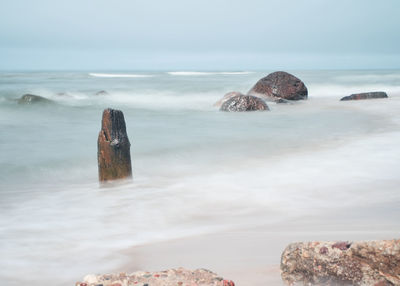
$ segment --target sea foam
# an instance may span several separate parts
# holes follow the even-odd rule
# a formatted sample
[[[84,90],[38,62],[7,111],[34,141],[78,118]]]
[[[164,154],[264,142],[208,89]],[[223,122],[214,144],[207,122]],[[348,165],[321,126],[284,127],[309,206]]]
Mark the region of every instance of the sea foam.
[[[82,73],[19,73],[11,80],[0,76],[0,94],[15,99],[28,92],[48,97],[59,104],[40,107],[19,105],[14,101],[0,101],[0,133],[7,135],[0,138],[0,239],[0,277],[5,285],[42,285],[51,281],[59,285],[71,285],[80,277],[92,272],[106,272],[123,264],[123,250],[128,247],[220,231],[240,232],[249,226],[261,231],[273,231],[278,227],[285,232],[293,232],[288,226],[296,218],[300,223],[296,226],[303,231],[311,228],[310,236],[318,234],[321,227],[331,227],[333,239],[345,229],[381,232],[398,231],[400,194],[398,190],[400,161],[400,103],[398,71],[388,71],[380,83],[381,71],[356,72],[350,71],[308,71],[295,73],[307,84],[310,99],[290,105],[270,104],[271,112],[223,113],[211,105],[227,92],[234,90],[244,92],[268,72],[245,74],[193,74],[187,77],[162,72],[154,73],[157,80],[121,78],[114,77],[125,73],[116,73],[107,79]],[[97,140],[103,108],[118,108],[124,112],[127,131],[132,145],[133,181],[110,188],[99,188],[97,175]],[[340,96],[373,89],[387,91],[389,99],[339,102]],[[337,212],[341,220],[327,220],[325,214]],[[108,91],[106,95],[95,95],[100,90]],[[138,263],[147,257],[134,257]],[[371,73],[377,78],[371,83]]]
[[[209,72],[191,71],[175,71],[173,72],[167,72],[167,74],[177,76],[198,76],[217,75],[245,75],[254,73],[255,72],[247,71],[229,72]]]
[[[143,78],[154,77],[154,75],[144,74],[118,74],[100,73],[89,73],[90,76],[95,77],[112,78]]]

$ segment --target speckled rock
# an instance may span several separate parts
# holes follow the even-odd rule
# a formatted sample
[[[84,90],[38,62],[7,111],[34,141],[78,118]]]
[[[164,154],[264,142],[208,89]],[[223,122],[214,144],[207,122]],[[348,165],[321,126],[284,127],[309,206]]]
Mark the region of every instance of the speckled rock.
[[[355,100],[370,99],[384,98],[388,98],[386,92],[365,92],[367,93],[362,93],[354,94],[341,98],[341,101]]]
[[[294,100],[305,100],[308,96],[308,92],[307,88],[303,82],[298,78],[293,75],[286,72],[281,71],[277,71],[259,80],[248,93],[249,95],[258,96],[266,99],[275,101],[279,99]]]
[[[281,258],[281,272],[283,281],[290,285],[336,285],[379,286],[400,285],[400,240],[385,240],[380,241],[350,242],[319,242],[297,243],[290,244],[284,251]]]
[[[75,284],[77,286],[97,286],[101,285],[106,286],[179,286],[235,286],[234,282],[225,279],[210,271],[205,269],[189,270],[182,268],[172,269],[156,272],[148,272],[140,271],[129,274],[124,273],[99,275],[87,275],[82,281]]]
[[[239,96],[243,96],[245,95],[239,92],[233,91],[234,92],[229,92],[224,95],[223,98],[218,101],[214,104],[214,106],[219,107],[221,107],[223,103],[232,98],[232,97]]]
[[[107,109],[103,111],[102,122],[102,127],[98,137],[98,160],[99,178],[100,182],[104,182],[119,179],[130,178],[132,175],[130,151],[130,142],[126,131],[126,127],[123,113],[119,110]]]
[[[229,99],[223,103],[220,109],[220,111],[236,112],[251,111],[265,111],[269,110],[268,106],[267,105],[263,99],[254,96],[244,95],[236,95]]]
[[[46,104],[54,102],[50,100],[41,96],[30,94],[25,94],[19,99],[18,100],[18,104],[27,104],[25,105],[34,104]]]

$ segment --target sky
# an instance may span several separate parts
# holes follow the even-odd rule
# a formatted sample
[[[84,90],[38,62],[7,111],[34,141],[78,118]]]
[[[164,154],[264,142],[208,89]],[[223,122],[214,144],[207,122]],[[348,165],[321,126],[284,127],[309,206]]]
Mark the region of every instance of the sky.
[[[0,0],[0,70],[251,70],[282,69],[395,69],[400,67],[400,0],[190,0]]]

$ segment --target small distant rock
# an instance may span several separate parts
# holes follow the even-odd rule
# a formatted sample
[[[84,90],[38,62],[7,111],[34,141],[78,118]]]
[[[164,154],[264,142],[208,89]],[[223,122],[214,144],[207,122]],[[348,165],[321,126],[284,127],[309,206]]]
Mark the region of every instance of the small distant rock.
[[[82,282],[77,282],[75,286],[96,286],[100,285],[107,286],[128,286],[132,285],[142,286],[146,285],[151,286],[177,286],[181,285],[183,286],[187,285],[210,286],[235,286],[234,281],[226,280],[214,273],[205,269],[189,270],[182,268],[174,269],[156,272],[148,272],[140,271],[129,274],[124,273],[99,275],[87,275]]]
[[[67,96],[69,97],[70,95],[68,93],[64,92],[60,92],[55,94],[58,96],[64,97]]]
[[[400,240],[379,240],[381,241],[341,242],[322,242],[292,243],[285,249],[281,257],[281,273],[283,281],[289,285],[324,285],[387,286],[400,285]]]
[[[236,95],[229,99],[223,103],[220,109],[220,111],[234,112],[255,111],[266,111],[270,109],[268,107],[264,100],[258,97],[247,95]]]
[[[248,93],[249,95],[258,96],[267,99],[275,101],[274,99],[295,100],[305,100],[308,96],[308,92],[307,88],[303,82],[298,78],[293,75],[286,72],[281,71],[277,71],[272,73],[265,77],[259,80]]]
[[[25,94],[19,99],[18,100],[18,104],[24,104],[28,105],[29,104],[51,103],[54,102],[50,100],[41,96],[30,94]]]
[[[223,103],[230,99],[231,98],[235,96],[243,96],[245,95],[239,92],[233,91],[234,92],[229,92],[224,95],[223,98],[218,101],[214,104],[214,106],[219,107],[221,107]]]
[[[109,94],[107,91],[103,90],[96,92],[95,95],[100,96],[110,95]]]
[[[379,92],[368,92],[364,93],[352,94],[348,96],[341,98],[341,101],[356,100],[371,99],[384,98],[388,98],[386,92],[381,92],[381,91]]]

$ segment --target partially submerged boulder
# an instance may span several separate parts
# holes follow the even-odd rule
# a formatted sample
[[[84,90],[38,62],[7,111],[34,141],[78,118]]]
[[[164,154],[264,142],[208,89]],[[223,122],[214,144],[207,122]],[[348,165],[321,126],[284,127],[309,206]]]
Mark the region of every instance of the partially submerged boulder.
[[[355,100],[370,99],[384,98],[388,98],[386,92],[378,91],[380,92],[368,92],[364,93],[352,94],[348,96],[341,98],[341,101]]]
[[[350,285],[365,286],[370,285],[379,286],[400,285],[400,240],[381,240],[383,241],[347,242],[321,242],[293,243],[288,246],[284,251],[281,258],[281,272],[282,278],[288,285]]]
[[[229,99],[223,103],[220,109],[220,111],[236,112],[251,111],[265,111],[270,109],[268,107],[264,100],[258,97],[247,95],[236,95]]]
[[[205,269],[189,270],[182,268],[172,269],[156,272],[146,272],[140,271],[129,274],[124,273],[99,275],[87,275],[82,282],[77,282],[75,286],[96,286],[100,285],[107,286],[125,286],[136,285],[140,286],[144,285],[153,286],[183,286],[188,285],[211,286],[235,286],[234,282],[227,280],[210,271]]]
[[[100,182],[104,182],[119,179],[130,178],[132,175],[130,151],[130,144],[126,129],[124,116],[121,110],[108,109],[104,110],[102,118],[102,127],[98,139],[98,160],[99,178]]]
[[[30,94],[25,94],[19,99],[18,100],[18,104],[24,104],[28,105],[31,104],[46,104],[54,102],[42,96],[41,96]]]
[[[281,71],[277,71],[259,80],[247,94],[257,96],[267,99],[275,101],[275,99],[298,100],[303,100],[307,99],[308,95],[308,91],[304,83],[298,78],[293,75],[286,72]]]
[[[218,101],[214,104],[214,106],[219,107],[221,107],[223,103],[235,96],[243,96],[245,95],[239,92],[233,91],[234,92],[229,92],[224,95],[223,98]]]

